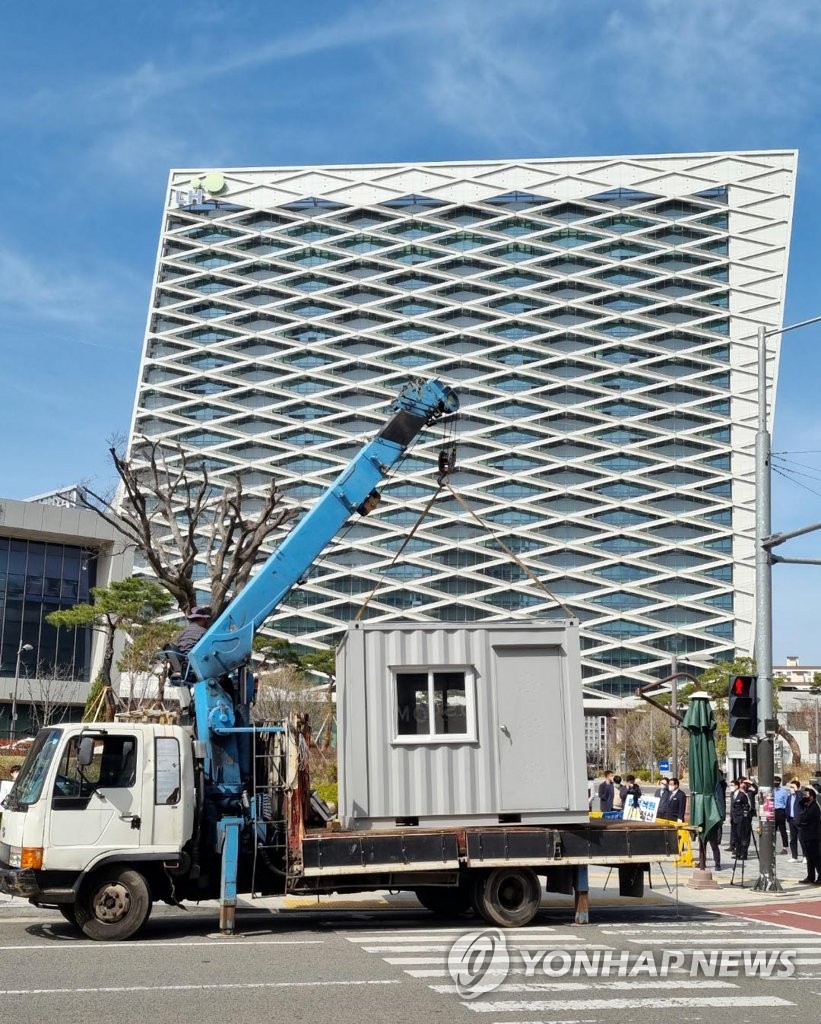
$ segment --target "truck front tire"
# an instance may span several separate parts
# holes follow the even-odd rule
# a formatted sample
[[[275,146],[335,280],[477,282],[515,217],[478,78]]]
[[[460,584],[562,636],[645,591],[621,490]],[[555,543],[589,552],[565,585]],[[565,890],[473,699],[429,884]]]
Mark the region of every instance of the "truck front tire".
[[[530,923],[538,911],[541,901],[541,885],[536,874],[530,868],[500,867],[476,878],[473,891],[473,904],[477,913],[488,923],[502,927],[521,927]]]
[[[75,904],[62,904],[57,906],[57,910],[65,920],[76,929],[80,928],[77,921]]]
[[[137,871],[114,865],[110,868],[104,868],[89,877],[82,886],[74,909],[76,922],[85,935],[93,940],[117,941],[127,939],[135,935],[148,919],[153,904],[146,879]]]

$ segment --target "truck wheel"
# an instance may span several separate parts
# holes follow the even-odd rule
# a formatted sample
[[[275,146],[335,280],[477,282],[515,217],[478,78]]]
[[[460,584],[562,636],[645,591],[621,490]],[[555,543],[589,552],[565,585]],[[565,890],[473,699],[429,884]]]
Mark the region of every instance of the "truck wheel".
[[[75,908],[76,922],[86,936],[96,940],[117,941],[130,938],[142,927],[150,914],[152,903],[147,883],[141,874],[134,870],[113,866],[109,869],[103,869],[90,877],[82,887]]]
[[[541,900],[541,885],[537,876],[530,868],[500,867],[483,876],[477,877],[473,892],[473,905],[478,914],[489,923],[502,927],[521,927],[530,923],[538,911]]]
[[[62,904],[57,906],[58,911],[67,922],[76,928],[80,928],[77,922],[75,905],[71,904]]]
[[[461,916],[472,908],[472,899],[469,891],[464,886],[451,887],[427,886],[416,888],[415,893],[417,898],[423,907],[440,917],[453,918]]]

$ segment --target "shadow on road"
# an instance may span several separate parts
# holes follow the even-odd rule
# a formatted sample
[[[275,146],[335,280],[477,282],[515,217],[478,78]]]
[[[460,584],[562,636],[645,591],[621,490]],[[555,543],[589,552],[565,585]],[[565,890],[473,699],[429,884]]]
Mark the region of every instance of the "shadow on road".
[[[297,909],[239,908],[237,915],[237,932],[233,935],[222,935],[218,929],[218,916],[216,911],[193,908],[187,911],[172,907],[161,907],[156,909],[137,937],[137,941],[181,941],[195,939],[235,942],[297,932],[306,935],[343,929],[348,932],[407,928],[420,928],[431,933],[458,928],[472,929],[480,919],[468,915],[451,918],[438,917],[421,908],[386,908],[362,910],[337,908]],[[721,914],[671,903],[667,905],[591,908],[591,925],[645,922],[656,920],[685,919],[689,921],[717,920]],[[53,920],[33,922],[24,929],[31,937],[52,942],[87,941],[79,930],[55,912]],[[574,925],[572,908],[551,908],[541,910],[533,924],[537,926],[571,927],[574,931],[586,927]]]

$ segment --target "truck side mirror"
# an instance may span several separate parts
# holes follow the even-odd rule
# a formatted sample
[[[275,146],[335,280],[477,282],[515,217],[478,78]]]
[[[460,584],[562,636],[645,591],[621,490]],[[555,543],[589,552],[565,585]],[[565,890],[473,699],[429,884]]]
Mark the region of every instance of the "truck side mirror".
[[[92,763],[94,755],[94,738],[90,736],[86,736],[80,739],[77,758],[77,763],[79,767],[87,767]]]

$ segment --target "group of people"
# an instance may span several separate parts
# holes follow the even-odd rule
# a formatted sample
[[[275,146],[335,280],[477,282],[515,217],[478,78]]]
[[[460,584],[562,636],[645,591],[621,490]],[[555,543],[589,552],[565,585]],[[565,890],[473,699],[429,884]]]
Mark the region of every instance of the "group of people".
[[[789,854],[790,862],[805,862],[806,875],[801,881],[806,884],[821,885],[821,809],[815,789],[811,786],[802,787],[799,779],[794,777],[784,786],[780,777],[776,776],[774,780],[773,796],[775,828],[782,841],[781,855]],[[802,852],[799,857],[799,844]]]
[[[772,808],[777,836],[781,837],[782,848],[780,854],[789,856],[789,862],[806,864],[806,875],[800,882],[821,886],[821,806],[815,789],[810,786],[802,787],[799,778],[791,778],[785,786],[780,776],[775,776],[772,795]],[[750,778],[744,777],[730,781],[729,804],[730,833],[728,845],[723,849],[739,860],[747,860],[756,808],[757,785]],[[598,788],[599,807],[602,813],[622,810],[632,803],[636,807],[642,794],[634,775],[620,776],[608,770]],[[685,821],[687,798],[677,778],[662,778],[654,795],[658,798],[657,819],[679,822]],[[704,836],[705,843],[711,850],[716,870],[721,870],[721,842],[724,822],[727,816],[727,784],[721,777],[714,794],[721,820]]]
[[[599,809],[602,813],[623,810],[631,805],[637,807],[642,791],[634,775],[626,775],[623,781],[620,775],[608,770],[598,788]],[[683,822],[686,814],[686,794],[681,790],[679,778],[663,778],[653,794],[659,801],[656,817],[660,819]]]
[[[656,817],[663,820],[681,822],[685,821],[687,796],[680,787],[680,780],[675,777],[669,778],[665,777],[661,779],[659,787],[655,790],[655,795],[659,800]]]
[[[799,778],[791,778],[785,787],[780,775],[773,778],[772,809],[777,837],[781,838],[781,855],[789,855],[789,861],[794,863],[805,862],[806,874],[801,883],[821,885],[821,810],[815,789],[810,786],[802,787]],[[758,787],[753,780],[745,777],[731,780],[729,797],[730,817],[730,832],[729,843],[725,850],[741,861],[748,857],[754,819],[757,815],[756,800]],[[716,869],[721,869],[717,843],[713,848]]]
[[[642,793],[641,789],[633,774],[626,775],[624,779],[611,771],[607,771],[598,789],[599,808],[602,813],[624,810],[629,805],[637,806]]]

